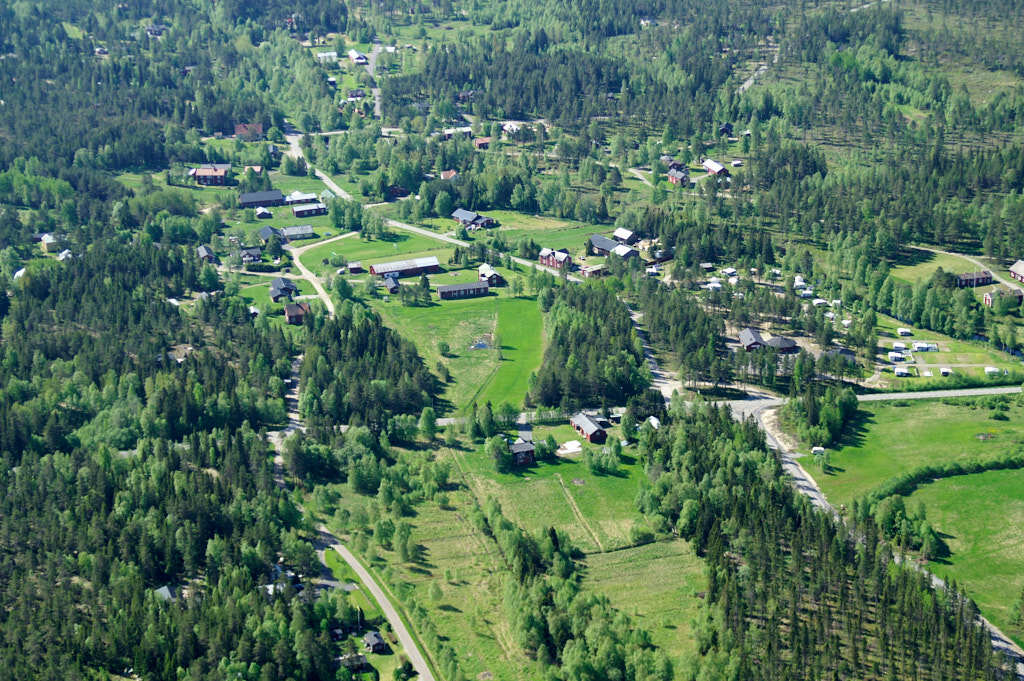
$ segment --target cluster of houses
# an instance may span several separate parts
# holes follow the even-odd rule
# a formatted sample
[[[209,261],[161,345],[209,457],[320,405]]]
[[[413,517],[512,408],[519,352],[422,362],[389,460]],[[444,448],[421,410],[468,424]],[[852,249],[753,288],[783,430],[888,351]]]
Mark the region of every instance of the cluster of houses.
[[[460,225],[470,231],[475,231],[481,229],[494,227],[498,224],[496,220],[490,217],[462,208],[457,208],[450,216]]]
[[[327,214],[328,210],[326,204],[318,198],[316,194],[294,191],[286,197],[279,189],[242,193],[239,197],[239,207],[244,208],[254,208],[258,218],[271,218],[273,213],[267,207],[286,205],[291,206],[294,217],[301,218]]]

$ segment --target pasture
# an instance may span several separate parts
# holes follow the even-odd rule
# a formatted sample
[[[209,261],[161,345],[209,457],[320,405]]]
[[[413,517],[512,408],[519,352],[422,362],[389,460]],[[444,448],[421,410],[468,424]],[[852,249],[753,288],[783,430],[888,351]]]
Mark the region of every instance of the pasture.
[[[816,469],[812,473],[831,502],[836,505],[850,503],[889,479],[924,465],[977,459],[982,460],[998,458],[1019,447],[1024,440],[1024,411],[1017,398],[978,398],[974,405],[954,405],[935,400],[915,400],[898,403],[862,403],[854,430],[844,439],[844,446],[831,453],[832,474],[824,475]],[[981,406],[1001,402],[1011,404],[1006,411]],[[1005,415],[1008,420],[994,420],[993,414]]]
[[[928,567],[946,580],[954,579],[967,590],[986,616],[1020,644],[1024,643],[1024,628],[1013,624],[1012,610],[1024,584],[1024,470],[999,470],[942,479],[918,488],[908,499],[909,504],[924,503],[928,518],[949,549],[950,555],[940,561],[931,562]]]

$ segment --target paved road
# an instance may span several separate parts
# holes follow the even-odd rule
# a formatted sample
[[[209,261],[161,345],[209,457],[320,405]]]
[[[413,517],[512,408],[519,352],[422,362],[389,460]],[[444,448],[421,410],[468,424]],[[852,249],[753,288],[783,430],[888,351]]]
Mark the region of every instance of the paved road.
[[[418,675],[419,681],[434,681],[435,679],[422,653],[392,603],[371,574],[365,569],[359,560],[324,527],[320,526],[319,531],[326,544],[337,551],[344,560],[356,573],[365,587],[369,590],[377,602],[399,640],[402,647],[412,663]]]
[[[1000,275],[989,265],[983,263],[974,257],[966,254],[942,250],[924,246],[912,246],[914,249],[927,251],[932,253],[962,258],[972,263],[980,270],[987,270],[991,272],[994,280],[999,283],[1010,288],[1016,288],[1020,286],[1020,282],[1013,282],[1005,279]]]
[[[377,86],[376,79],[376,66],[379,54],[383,51],[382,44],[375,43],[368,57],[368,61],[366,68],[370,76],[374,78],[374,87],[370,89],[374,100],[374,117],[378,119],[382,118],[381,95],[381,89]]]
[[[331,178],[325,173],[319,169],[314,168],[314,173],[335,195],[349,201],[353,200],[352,195],[342,188]]]
[[[1014,394],[1022,392],[1021,386],[1005,386],[1001,387],[960,389],[891,393],[866,394],[857,396],[860,402],[944,398],[970,397],[992,395]]]

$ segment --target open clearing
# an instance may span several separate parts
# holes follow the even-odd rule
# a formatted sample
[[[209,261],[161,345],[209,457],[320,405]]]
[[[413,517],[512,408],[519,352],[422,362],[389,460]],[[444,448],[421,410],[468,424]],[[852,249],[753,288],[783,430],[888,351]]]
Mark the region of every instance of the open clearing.
[[[496,497],[509,518],[526,529],[536,532],[552,526],[567,533],[578,547],[589,553],[630,546],[630,528],[642,519],[634,504],[634,499],[644,476],[643,468],[633,456],[634,451],[627,447],[618,473],[613,475],[595,475],[578,459],[557,458],[554,462],[540,462],[507,475],[501,475],[495,472],[493,463],[484,456],[481,450],[457,453],[456,460],[479,498]],[[534,437],[541,438],[547,434],[539,430]],[[608,437],[617,437],[615,430]]]
[[[920,501],[925,504],[928,519],[944,539],[950,551],[950,556],[942,561],[929,563],[929,568],[944,579],[954,579],[966,589],[985,615],[1019,644],[1024,644],[1024,628],[1012,625],[1012,608],[1024,584],[1024,470],[1001,470],[947,478],[922,486],[908,498],[911,506]]]
[[[428,253],[437,256],[442,265],[447,262],[447,255],[442,256],[442,252],[450,251],[451,247],[435,239],[407,232],[391,232],[386,239],[365,240],[354,237],[316,247],[304,252],[300,259],[305,266],[318,275],[323,275],[337,269],[328,264],[323,264],[324,259],[329,260],[332,255],[342,255],[349,261],[360,261],[365,269],[371,264],[393,260],[404,259]]]
[[[963,258],[951,255],[934,253],[927,251],[911,249],[914,263],[895,267],[890,271],[893,277],[909,283],[928,280],[940,266],[945,272],[955,274],[975,271],[979,269],[971,262]]]
[[[861,403],[855,431],[844,440],[846,444],[831,455],[832,473],[824,476],[817,469],[813,474],[833,505],[847,504],[889,479],[923,465],[975,459],[983,460],[999,457],[1019,447],[1024,438],[1024,411],[1013,398],[1008,411],[1002,412],[979,406],[954,406],[931,400],[918,400],[902,403]],[[978,398],[979,403],[997,402],[1005,398]],[[1007,414],[1008,420],[995,420],[989,417],[997,413]],[[979,439],[983,433],[988,439]]]
[[[519,406],[528,388],[529,376],[540,364],[542,352],[542,315],[534,298],[487,297],[454,301],[444,301],[425,307],[406,307],[395,301],[388,302],[376,301],[373,305],[382,315],[387,324],[414,343],[432,371],[440,360],[447,368],[453,380],[446,385],[442,398],[448,402],[452,410],[462,410],[475,399],[481,405],[490,399],[495,405],[505,400]],[[439,342],[447,342],[450,349],[449,356],[442,358],[438,348]],[[501,359],[497,349],[491,347],[495,332],[502,343]],[[482,349],[469,349],[472,344],[484,339],[489,347]]]
[[[702,603],[697,594],[706,590],[706,581],[702,569],[703,563],[687,542],[681,540],[665,541],[613,552],[588,556],[584,588],[606,595],[614,606],[634,618],[639,626],[647,630],[652,636],[652,641],[669,655],[678,670],[681,661],[697,652],[692,621]]]

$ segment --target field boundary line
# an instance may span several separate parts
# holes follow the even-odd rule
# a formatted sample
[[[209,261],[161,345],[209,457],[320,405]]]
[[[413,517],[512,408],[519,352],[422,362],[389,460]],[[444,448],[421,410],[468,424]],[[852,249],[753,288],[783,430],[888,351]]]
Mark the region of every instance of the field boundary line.
[[[574,513],[579,521],[598,547],[601,554],[606,552],[600,540],[583,515],[570,491],[567,487],[562,477],[558,472],[553,475],[558,481]]]

